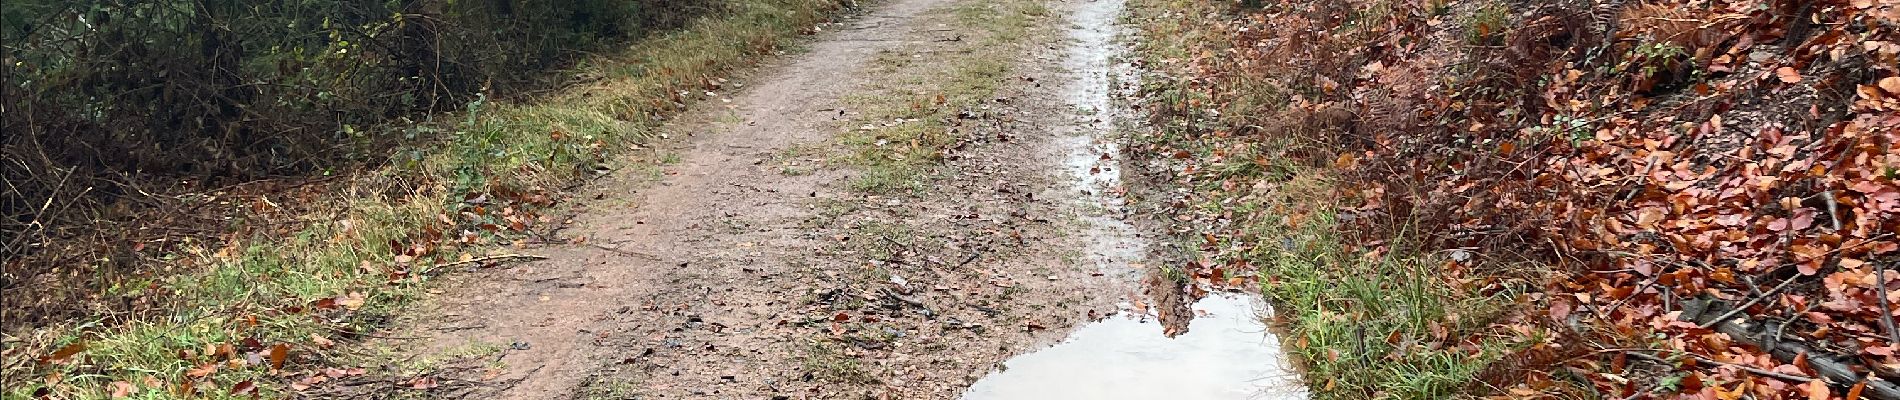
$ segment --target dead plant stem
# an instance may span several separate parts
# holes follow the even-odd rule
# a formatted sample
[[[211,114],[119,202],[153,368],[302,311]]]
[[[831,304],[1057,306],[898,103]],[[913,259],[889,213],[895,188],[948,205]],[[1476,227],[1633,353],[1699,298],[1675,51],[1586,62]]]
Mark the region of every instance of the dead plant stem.
[[[500,254],[452,262],[436,264],[432,269],[436,269],[463,265],[483,263],[485,262],[514,259],[522,259],[537,260],[546,259],[547,257],[538,255],[520,254]]]
[[[1875,263],[1878,285],[1878,291],[1876,294],[1880,308],[1881,322],[1889,340],[1889,346],[1900,344],[1900,333],[1896,333],[1895,323],[1892,313],[1892,309],[1889,304],[1888,297],[1889,292],[1888,287],[1888,279],[1885,273],[1887,269],[1883,263]]]
[[[1793,283],[1800,275],[1792,276],[1785,280],[1780,284],[1744,303],[1707,322],[1697,325],[1701,328],[1706,329],[1720,323],[1725,320],[1766,299],[1775,295]]]

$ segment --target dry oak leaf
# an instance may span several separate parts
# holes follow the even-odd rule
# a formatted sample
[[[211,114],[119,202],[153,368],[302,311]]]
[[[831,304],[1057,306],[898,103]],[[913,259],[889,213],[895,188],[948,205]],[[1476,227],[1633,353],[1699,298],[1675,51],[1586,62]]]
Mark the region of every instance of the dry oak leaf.
[[[1798,83],[1802,81],[1802,78],[1798,71],[1797,71],[1791,67],[1782,67],[1775,70],[1775,74],[1779,80],[1785,83]]]
[[[126,381],[115,381],[111,383],[111,388],[110,397],[115,399],[129,397],[138,391],[138,388],[131,383]]]
[[[229,394],[236,395],[241,395],[254,393],[256,391],[256,387],[253,381],[249,380],[245,380],[236,384],[230,389]]]
[[[186,371],[186,376],[194,378],[198,378],[207,376],[215,372],[219,367],[219,362],[211,362],[199,366]]]
[[[328,348],[334,346],[335,342],[332,340],[320,335],[312,334],[311,337],[311,343],[321,348]]]
[[[360,310],[366,302],[366,295],[360,292],[352,292],[347,295],[347,297],[341,297],[337,300],[336,304],[340,305],[351,311]]]

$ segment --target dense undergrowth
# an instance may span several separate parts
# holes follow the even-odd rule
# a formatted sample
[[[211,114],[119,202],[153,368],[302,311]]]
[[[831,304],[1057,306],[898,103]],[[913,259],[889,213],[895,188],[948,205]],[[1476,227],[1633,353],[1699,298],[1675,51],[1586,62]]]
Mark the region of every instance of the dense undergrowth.
[[[1205,230],[1204,259],[1185,272],[1203,278],[1258,271],[1291,332],[1287,340],[1306,363],[1308,382],[1320,398],[1436,398],[1463,396],[1594,398],[1889,398],[1887,380],[1896,376],[1893,275],[1880,275],[1900,259],[1900,68],[1900,3],[1889,1],[1688,1],[1575,3],[1482,1],[1216,2],[1148,0],[1133,2],[1150,77],[1143,106],[1157,118],[1157,132],[1140,136],[1131,150],[1173,182],[1196,190],[1175,205]]]
[[[255,193],[206,192],[190,203],[245,215],[213,227],[223,240],[145,247],[143,243],[127,244],[143,269],[83,286],[55,288],[80,292],[75,301],[114,301],[88,316],[13,328],[5,336],[4,398],[67,398],[280,397],[339,376],[365,373],[326,366],[336,343],[365,337],[417,293],[431,275],[494,261],[482,254],[495,243],[522,239],[558,189],[611,167],[607,157],[642,147],[660,121],[726,83],[722,77],[773,53],[839,9],[842,3],[823,0],[747,0],[724,3],[722,13],[684,21],[677,30],[658,32],[622,50],[584,60],[575,72],[599,78],[529,102],[492,101],[478,95],[460,111],[435,116],[442,121],[398,127],[421,136],[423,145],[403,146],[379,168],[335,171],[335,178]],[[9,281],[9,313],[18,293]],[[428,386],[406,387],[426,395]]]
[[[535,72],[564,66],[603,45],[676,29],[700,15],[727,7],[725,2],[573,1],[545,5],[518,1],[459,1],[374,2],[312,1],[265,3],[212,0],[134,1],[102,0],[62,1],[23,0],[10,3],[0,15],[0,33],[5,39],[8,128],[11,146],[28,147],[7,155],[40,168],[76,168],[90,174],[113,172],[244,178],[337,164],[335,150],[349,151],[348,142],[385,139],[367,136],[383,119],[416,111],[456,109],[487,88],[504,92],[523,87],[517,83],[549,78]]]

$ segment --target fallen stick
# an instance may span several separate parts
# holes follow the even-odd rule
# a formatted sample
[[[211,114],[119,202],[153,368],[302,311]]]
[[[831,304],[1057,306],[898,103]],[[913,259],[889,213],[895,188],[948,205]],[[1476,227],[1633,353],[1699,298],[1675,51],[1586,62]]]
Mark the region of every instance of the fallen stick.
[[[502,254],[500,255],[494,255],[453,262],[436,264],[431,268],[433,269],[472,264],[484,263],[484,262],[514,259],[522,259],[537,260],[548,259],[544,256],[523,254]]]
[[[1806,383],[1811,381],[1815,378],[1804,376],[1786,374],[1762,369],[1745,365],[1716,361],[1705,357],[1690,355],[1698,361],[1698,362],[1719,365],[1734,367],[1744,371],[1764,376],[1800,383]],[[1649,354],[1632,351],[1625,351],[1626,354],[1654,362],[1666,364],[1670,364],[1671,362],[1660,357]]]
[[[1685,301],[1685,308],[1679,319],[1700,323],[1707,322],[1714,330],[1728,335],[1732,340],[1750,345],[1763,350],[1782,362],[1790,362],[1798,356],[1806,353],[1807,364],[1825,381],[1833,385],[1845,387],[1866,380],[1865,390],[1861,393],[1864,397],[1879,400],[1900,400],[1900,386],[1877,376],[1863,374],[1855,371],[1853,361],[1842,361],[1841,357],[1817,350],[1799,342],[1789,341],[1767,341],[1764,337],[1774,334],[1773,327],[1758,323],[1748,316],[1736,317],[1736,312],[1731,311],[1720,314],[1718,319],[1703,321],[1701,317],[1713,308],[1725,306],[1713,300],[1694,299]]]
[[[977,260],[987,249],[987,247],[981,247],[976,249],[965,259],[961,262],[957,264],[955,268],[961,268]]]
[[[1878,299],[1878,304],[1881,310],[1880,317],[1880,321],[1889,339],[1889,345],[1900,345],[1900,332],[1896,332],[1896,326],[1888,299],[1888,280],[1884,264],[1876,262],[1876,273],[1878,277],[1878,290],[1875,294]]]
[[[650,260],[657,261],[662,260],[658,257],[647,253],[622,249],[618,247],[610,246],[604,244],[594,243],[590,243],[590,246],[602,250],[625,256],[646,258]]]
[[[1619,300],[1603,310],[1606,318],[1608,313],[1612,313],[1630,300],[1635,298],[1657,281],[1661,274],[1657,274],[1645,279],[1644,283],[1628,296]]]
[[[1701,328],[1708,328],[1717,323],[1725,321],[1746,309],[1762,301],[1775,295],[1795,281],[1798,276],[1788,278],[1782,283],[1774,287],[1769,290],[1713,319],[1698,325]]]

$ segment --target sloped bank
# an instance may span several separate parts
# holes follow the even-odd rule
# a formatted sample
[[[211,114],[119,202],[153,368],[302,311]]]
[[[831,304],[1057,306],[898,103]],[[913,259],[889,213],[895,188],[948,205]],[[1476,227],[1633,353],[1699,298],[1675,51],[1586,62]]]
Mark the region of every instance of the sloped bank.
[[[1407,4],[1375,1],[1315,4],[1137,1],[1137,18],[1149,43],[1141,50],[1152,75],[1143,89],[1158,129],[1129,148],[1157,178],[1185,190],[1171,206],[1206,258],[1183,267],[1184,278],[1260,272],[1265,292],[1285,315],[1289,347],[1307,361],[1309,381],[1320,398],[1429,398],[1484,394],[1596,398],[1879,397],[1893,375],[1892,264],[1896,259],[1900,118],[1896,118],[1896,5],[1885,3],[1569,4],[1459,1]],[[1689,310],[1707,302],[1724,311],[1697,315]],[[1808,352],[1786,351],[1791,341]]]

